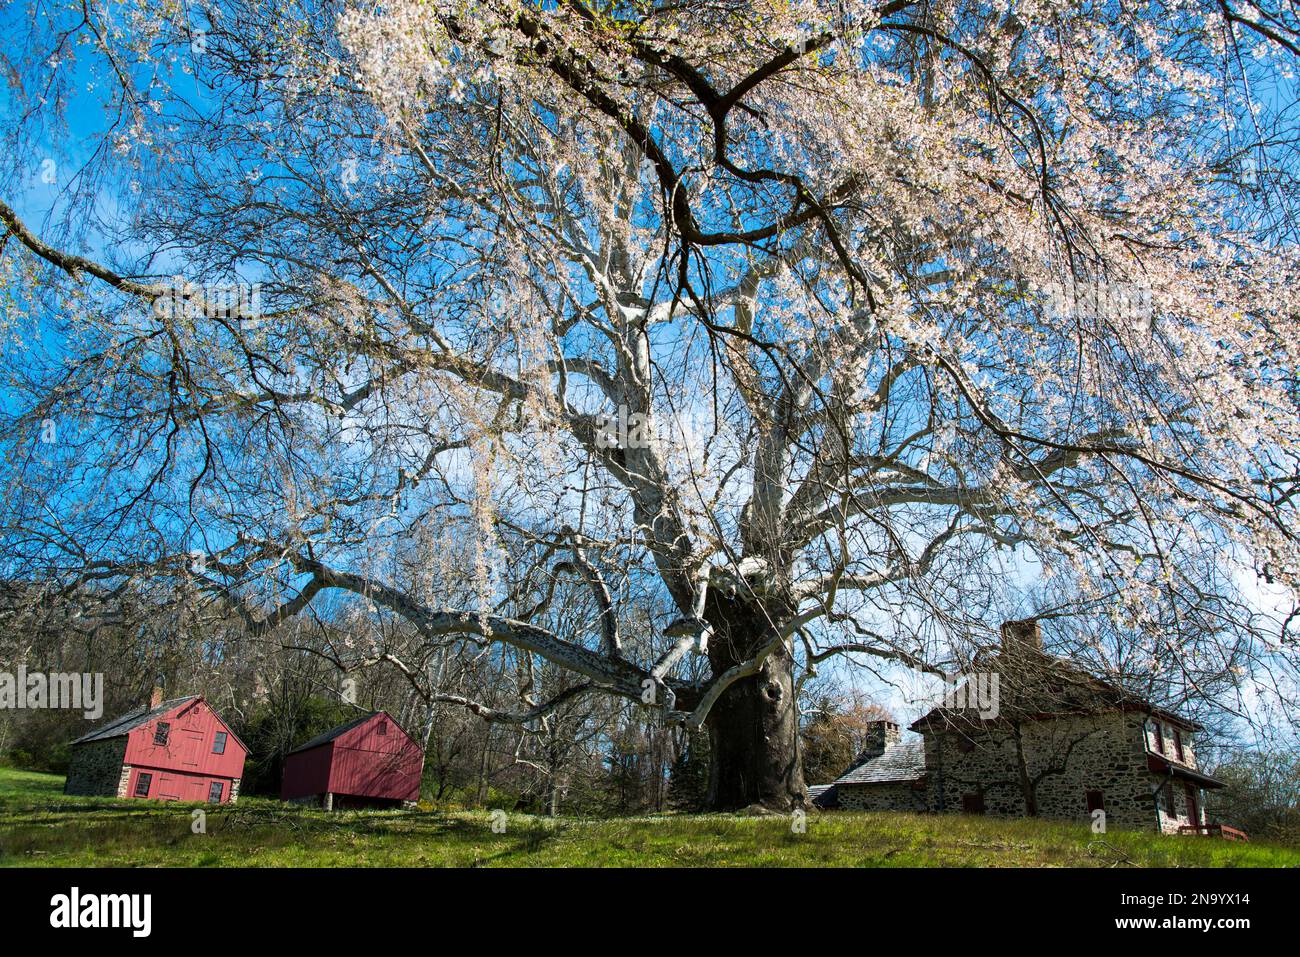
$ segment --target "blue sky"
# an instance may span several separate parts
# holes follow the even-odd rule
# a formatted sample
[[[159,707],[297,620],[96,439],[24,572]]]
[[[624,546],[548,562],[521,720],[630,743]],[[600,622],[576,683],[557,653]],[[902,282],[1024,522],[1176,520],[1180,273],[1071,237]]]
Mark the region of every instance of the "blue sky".
[[[78,92],[71,102],[64,125],[52,126],[43,140],[35,145],[22,173],[8,175],[3,196],[36,231],[55,239],[59,222],[66,211],[68,191],[83,185],[79,174],[108,127],[103,98],[107,79],[102,69],[92,69],[84,64],[60,68],[72,72],[68,82]],[[917,684],[902,669],[889,669],[893,684],[853,673],[875,699],[890,707],[904,723],[918,715],[925,705],[907,702],[905,692]],[[108,222],[118,222],[132,214],[130,181],[107,182],[95,197],[99,215]],[[109,246],[91,224],[85,224],[84,243],[76,250],[93,257],[117,261],[129,258],[133,250]],[[1268,107],[1277,108],[1294,102],[1295,81],[1279,77],[1274,87],[1255,92]],[[27,16],[22,5],[11,4],[0,10],[0,33],[11,37],[20,33],[19,23]],[[1014,560],[1007,576],[1013,590],[1022,589],[1032,581],[1033,566],[1021,556]],[[181,72],[170,78],[183,89],[187,83],[197,105],[207,102],[202,92]],[[16,105],[11,86],[0,87],[0,107],[8,117]],[[47,334],[42,345],[51,359],[59,359],[62,349],[56,338]],[[1268,604],[1272,597],[1255,583],[1244,581],[1244,587],[1256,590],[1260,604]],[[154,273],[165,273],[174,263],[161,259],[153,263]]]

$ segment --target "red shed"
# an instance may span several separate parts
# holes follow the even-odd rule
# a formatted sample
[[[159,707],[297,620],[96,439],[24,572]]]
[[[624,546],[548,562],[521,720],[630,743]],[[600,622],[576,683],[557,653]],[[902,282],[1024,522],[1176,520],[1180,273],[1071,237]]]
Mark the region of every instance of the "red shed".
[[[418,801],[423,763],[423,751],[386,712],[378,711],[360,717],[312,739],[289,753],[285,758],[281,797],[285,800],[318,803],[328,810],[338,806],[384,806]]]
[[[236,802],[248,749],[200,695],[161,701],[161,691],[156,689],[149,705],[114,720],[74,741],[64,793],[215,803]]]

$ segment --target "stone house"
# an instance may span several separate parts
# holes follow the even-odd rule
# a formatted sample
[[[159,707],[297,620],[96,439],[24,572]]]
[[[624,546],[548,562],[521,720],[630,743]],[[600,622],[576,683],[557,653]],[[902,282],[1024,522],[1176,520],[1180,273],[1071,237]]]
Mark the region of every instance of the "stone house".
[[[950,690],[943,703],[909,726],[921,738],[904,740],[897,723],[877,721],[871,741],[851,767],[814,801],[818,806],[851,809],[978,813],[1000,816],[1032,816],[1092,823],[1104,811],[1105,826],[1177,833],[1180,827],[1205,824],[1203,790],[1224,786],[1198,769],[1192,738],[1201,726],[1043,652],[1037,622],[1013,622],[1004,624],[1002,649],[980,666],[983,671]],[[977,677],[984,677],[992,696],[963,692]]]

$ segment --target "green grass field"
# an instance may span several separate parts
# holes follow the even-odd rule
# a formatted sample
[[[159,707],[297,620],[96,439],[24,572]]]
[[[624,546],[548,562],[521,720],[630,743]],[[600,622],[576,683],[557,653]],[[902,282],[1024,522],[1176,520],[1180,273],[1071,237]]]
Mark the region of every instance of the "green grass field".
[[[243,798],[235,808],[155,802],[64,797],[62,777],[0,768],[0,865],[7,866],[701,866],[955,866],[978,867],[1077,866],[1185,866],[1189,867],[1300,866],[1300,851],[1262,844],[1125,832],[1093,835],[1086,826],[1024,820],[1010,821],[976,817],[841,812],[809,814],[805,833],[795,834],[787,817],[697,816],[670,815],[601,820],[507,815],[504,833],[494,833],[488,812],[387,811],[323,813],[256,798]],[[194,833],[192,814],[199,809],[206,811],[206,833]]]

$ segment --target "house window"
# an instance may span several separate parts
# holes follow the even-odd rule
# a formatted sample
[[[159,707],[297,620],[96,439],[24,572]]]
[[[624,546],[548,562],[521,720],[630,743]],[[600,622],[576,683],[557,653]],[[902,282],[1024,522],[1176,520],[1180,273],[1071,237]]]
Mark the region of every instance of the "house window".
[[[225,749],[228,736],[227,732],[216,732],[214,739],[212,751],[215,754],[224,754]]]
[[[136,784],[134,794],[135,797],[147,797],[150,789],[152,777],[151,773],[141,772],[137,775]]]
[[[1155,745],[1155,749],[1157,753],[1163,754],[1164,750],[1164,744],[1162,728],[1159,722],[1153,722],[1153,728]]]
[[[962,807],[963,813],[972,814],[985,814],[985,808],[984,796],[982,792],[969,792],[962,795]]]
[[[168,743],[169,738],[170,726],[169,722],[160,722],[156,725],[153,742],[155,746],[165,747]]]
[[[1164,797],[1167,815],[1172,818],[1176,818],[1177,814],[1175,806],[1174,790],[1172,781],[1167,781],[1164,787]]]
[[[1175,752],[1177,758],[1180,762],[1184,760],[1184,752],[1180,733],[1178,729],[1173,729],[1173,736]]]
[[[1190,823],[1195,824],[1200,824],[1200,812],[1198,803],[1196,790],[1191,784],[1185,785],[1185,795],[1187,803]]]
[[[388,725],[387,721],[381,721],[378,725],[377,734],[382,735],[388,735]]]
[[[222,799],[223,787],[222,782],[217,781],[210,784],[208,803],[220,803]]]
[[[1096,789],[1086,791],[1087,810],[1090,814],[1098,810],[1104,810],[1104,795],[1102,790]]]

